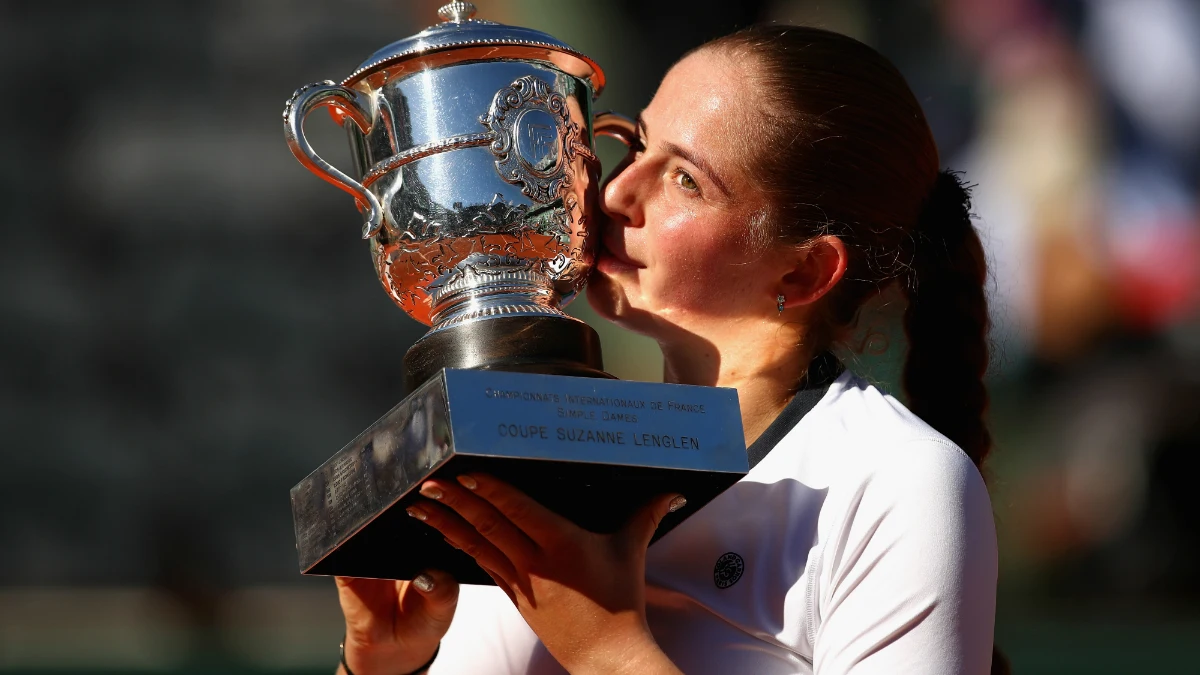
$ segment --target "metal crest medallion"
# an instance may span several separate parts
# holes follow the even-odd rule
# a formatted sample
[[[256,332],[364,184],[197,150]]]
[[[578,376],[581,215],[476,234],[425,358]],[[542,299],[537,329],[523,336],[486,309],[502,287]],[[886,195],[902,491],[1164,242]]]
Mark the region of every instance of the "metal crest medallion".
[[[549,203],[556,199],[561,188],[570,186],[573,181],[571,161],[582,146],[578,141],[579,125],[571,120],[565,97],[551,89],[545,81],[527,74],[496,93],[488,113],[479,120],[493,132],[493,140],[489,147],[495,158],[496,170],[505,181],[521,187],[523,194],[538,203]]]

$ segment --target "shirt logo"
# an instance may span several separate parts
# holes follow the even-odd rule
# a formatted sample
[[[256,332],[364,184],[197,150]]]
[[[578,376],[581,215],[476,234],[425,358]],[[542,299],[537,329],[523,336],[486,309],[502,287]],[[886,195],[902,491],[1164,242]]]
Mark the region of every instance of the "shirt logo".
[[[738,554],[733,552],[729,552],[724,554],[718,559],[714,568],[714,582],[717,588],[722,589],[728,588],[737,582],[741,577],[744,571],[745,565],[743,558]]]

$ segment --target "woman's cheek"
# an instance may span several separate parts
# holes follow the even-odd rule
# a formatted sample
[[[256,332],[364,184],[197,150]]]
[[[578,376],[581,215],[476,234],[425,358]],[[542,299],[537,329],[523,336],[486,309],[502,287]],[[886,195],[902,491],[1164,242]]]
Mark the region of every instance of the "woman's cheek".
[[[711,223],[676,221],[668,223],[658,232],[657,250],[659,263],[654,285],[659,299],[660,310],[666,313],[673,311],[700,314],[726,314],[730,290],[741,286],[739,275],[749,271],[731,263],[738,256],[729,237],[723,235],[724,229]]]

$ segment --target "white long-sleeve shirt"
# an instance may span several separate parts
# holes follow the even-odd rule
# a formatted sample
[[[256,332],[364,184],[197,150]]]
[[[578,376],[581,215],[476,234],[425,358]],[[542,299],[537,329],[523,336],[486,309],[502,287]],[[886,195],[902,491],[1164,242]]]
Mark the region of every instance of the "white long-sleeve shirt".
[[[647,615],[650,628],[661,649],[688,675],[745,673],[757,675],[982,674],[989,673],[995,613],[997,550],[990,500],[980,474],[965,453],[893,399],[846,371],[806,415],[790,406],[764,435],[783,438],[744,478],[650,547],[647,564]],[[463,586],[456,617],[429,675],[548,675],[564,673],[502,592],[493,587]]]

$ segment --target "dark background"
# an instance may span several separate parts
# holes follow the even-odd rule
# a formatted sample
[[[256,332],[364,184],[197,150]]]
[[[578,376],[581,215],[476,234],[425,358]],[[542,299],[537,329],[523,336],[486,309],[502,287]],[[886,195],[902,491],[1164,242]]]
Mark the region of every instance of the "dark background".
[[[307,82],[342,78],[376,49],[433,23],[438,2],[351,1],[3,2],[0,17],[0,364],[0,672],[330,672],[342,628],[331,582],[298,575],[286,491],[403,396],[401,356],[424,329],[391,304],[374,277],[351,198],[303,170],[284,144],[280,114],[290,92]],[[872,44],[900,66],[924,106],[947,165],[967,171],[992,265],[996,355],[991,380],[997,441],[990,479],[1003,547],[998,638],[1021,673],[1195,673],[1193,646],[1200,637],[1200,515],[1191,490],[1200,445],[1200,210],[1200,7],[1189,0],[1000,0],[700,2],[495,0],[481,3],[480,17],[547,30],[601,62],[611,83],[597,106],[634,113],[649,100],[662,74],[685,50],[758,19],[803,22],[846,32]],[[598,322],[611,371],[634,380],[660,377],[655,346]],[[880,325],[890,349],[854,360],[885,387],[893,387],[904,347],[894,326]],[[316,114],[307,127],[314,146],[337,166],[348,163],[344,132]],[[571,310],[593,321],[582,301]]]

